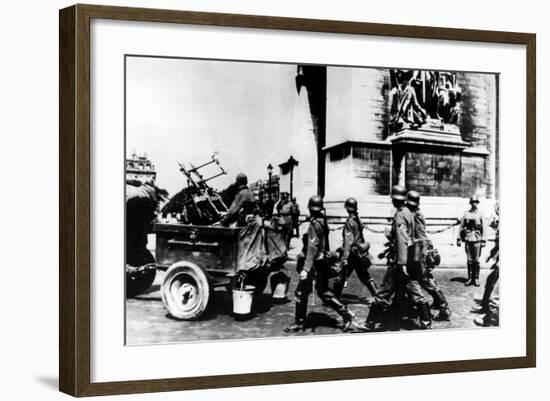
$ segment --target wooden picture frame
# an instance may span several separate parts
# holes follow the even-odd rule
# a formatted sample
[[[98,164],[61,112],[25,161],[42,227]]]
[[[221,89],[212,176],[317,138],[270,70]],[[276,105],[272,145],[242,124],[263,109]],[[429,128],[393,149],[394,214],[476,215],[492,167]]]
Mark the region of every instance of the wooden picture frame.
[[[85,5],[76,5],[60,11],[59,21],[60,31],[60,87],[59,120],[60,124],[59,207],[60,240],[59,345],[59,387],[62,392],[75,396],[83,396],[197,389],[368,378],[533,367],[536,363],[536,171],[535,164],[536,142],[536,34],[412,26],[260,16]],[[95,18],[117,20],[174,23],[214,26],[385,36],[409,38],[486,42],[524,45],[526,49],[527,92],[526,97],[527,182],[526,251],[526,356],[520,357],[372,366],[289,371],[149,380],[91,383],[90,376],[90,255],[90,63],[90,21]]]

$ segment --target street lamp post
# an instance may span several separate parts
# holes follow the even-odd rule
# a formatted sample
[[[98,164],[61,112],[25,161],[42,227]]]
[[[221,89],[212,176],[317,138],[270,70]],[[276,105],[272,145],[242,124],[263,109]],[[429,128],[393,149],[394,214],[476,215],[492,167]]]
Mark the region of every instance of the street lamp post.
[[[288,162],[290,170],[290,199],[294,198],[293,197],[293,172],[295,165],[299,164],[298,163],[293,157],[294,156],[290,155]]]
[[[267,188],[268,186],[268,192],[271,192],[271,184],[273,169],[273,167],[270,162],[267,167],[268,177],[268,183]]]
[[[273,167],[270,162],[267,167],[268,177],[267,187],[266,189],[267,197],[266,207],[268,208],[267,213],[270,217],[273,211],[273,199],[271,187],[272,175],[273,171]]]

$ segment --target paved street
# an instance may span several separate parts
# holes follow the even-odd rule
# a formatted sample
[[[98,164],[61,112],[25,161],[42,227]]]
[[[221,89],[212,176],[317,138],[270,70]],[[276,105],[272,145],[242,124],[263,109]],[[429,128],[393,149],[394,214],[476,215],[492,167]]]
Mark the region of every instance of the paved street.
[[[234,339],[321,334],[339,334],[340,317],[329,308],[322,306],[318,297],[310,297],[308,322],[312,327],[304,333],[288,334],[283,332],[284,327],[293,321],[294,311],[293,292],[297,282],[295,263],[292,259],[286,264],[292,277],[289,293],[289,301],[283,304],[272,305],[268,287],[261,297],[255,299],[251,316],[244,320],[237,320],[232,314],[232,302],[230,294],[221,289],[216,291],[209,309],[198,321],[178,321],[170,318],[161,300],[159,290],[164,273],[159,271],[154,284],[147,294],[126,301],[127,311],[127,344],[143,344],[206,340]],[[466,275],[465,268],[447,268],[436,269],[434,275],[448,298],[453,314],[451,322],[433,322],[433,329],[466,328],[475,328],[473,320],[477,315],[469,312],[475,304],[474,300],[481,297],[488,269],[481,269],[481,287],[465,287],[463,283]],[[371,296],[354,274],[350,278],[348,286],[344,291],[343,300],[355,314],[358,322],[363,322],[368,312]],[[384,266],[372,266],[371,271],[376,281],[380,284],[385,268]],[[416,322],[404,319],[401,329],[406,330],[417,329]]]

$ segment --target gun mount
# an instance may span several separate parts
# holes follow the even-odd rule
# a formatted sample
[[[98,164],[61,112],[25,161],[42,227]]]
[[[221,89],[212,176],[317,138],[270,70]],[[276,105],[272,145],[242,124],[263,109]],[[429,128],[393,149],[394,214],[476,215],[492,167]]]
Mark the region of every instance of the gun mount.
[[[182,202],[182,215],[186,223],[197,225],[210,225],[219,221],[221,217],[228,209],[221,196],[217,191],[208,185],[208,182],[227,173],[214,153],[211,157],[211,160],[198,166],[189,163],[190,168],[186,168],[183,164],[178,162],[180,172],[186,177],[188,186],[184,191],[184,198]],[[201,170],[210,165],[216,165],[219,171],[213,175],[206,177],[202,174]]]

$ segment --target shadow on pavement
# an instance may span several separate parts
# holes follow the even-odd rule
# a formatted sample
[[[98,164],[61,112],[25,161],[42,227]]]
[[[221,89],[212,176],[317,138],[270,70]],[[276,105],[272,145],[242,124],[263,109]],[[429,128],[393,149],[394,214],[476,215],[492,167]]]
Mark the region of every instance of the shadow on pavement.
[[[327,327],[336,329],[340,327],[340,323],[335,319],[324,313],[313,312],[308,314],[306,321],[306,325],[307,329],[311,329],[314,333],[317,327]]]

